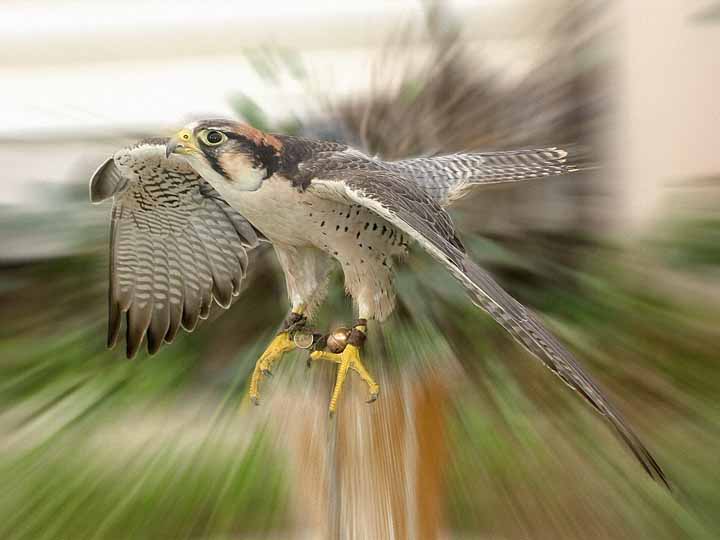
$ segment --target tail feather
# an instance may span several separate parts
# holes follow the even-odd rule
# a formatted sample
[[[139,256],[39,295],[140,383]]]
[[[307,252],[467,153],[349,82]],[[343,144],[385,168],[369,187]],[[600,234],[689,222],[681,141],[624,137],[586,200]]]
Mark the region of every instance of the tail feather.
[[[424,157],[386,163],[393,171],[413,179],[444,206],[449,206],[477,186],[524,181],[540,178],[563,175],[594,168],[587,150],[577,145],[560,147],[477,153],[462,153],[433,157]]]

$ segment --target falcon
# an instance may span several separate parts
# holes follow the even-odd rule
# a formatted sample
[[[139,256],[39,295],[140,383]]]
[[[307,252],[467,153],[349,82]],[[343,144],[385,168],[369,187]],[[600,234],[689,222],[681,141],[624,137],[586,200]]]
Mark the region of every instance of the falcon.
[[[263,244],[271,244],[285,275],[290,311],[279,332],[258,360],[249,383],[249,397],[258,404],[261,383],[284,354],[299,347],[311,349],[310,361],[337,363],[336,381],[329,402],[330,415],[335,412],[348,373],[356,373],[368,388],[369,403],[378,398],[379,386],[362,363],[362,352],[370,319],[382,321],[392,314],[396,301],[392,270],[411,248],[425,251],[463,285],[470,298],[566,384],[583,396],[611,424],[650,476],[668,486],[666,477],[654,458],[569,352],[545,327],[538,316],[507,294],[489,274],[470,259],[446,209],[475,187],[498,183],[522,181],[574,172],[580,168],[566,150],[558,148],[456,154],[386,162],[343,144],[264,132],[230,120],[205,120],[189,124],[170,138],[150,138],[118,151],[97,169],[90,182],[91,201],[99,202],[112,197],[108,347],[115,346],[124,321],[127,357],[133,357],[145,338],[150,355],[175,338],[181,328],[192,332],[200,319],[207,318],[212,302],[227,309],[239,292],[248,267],[248,252]],[[308,324],[326,294],[329,271],[338,266],[343,270],[347,293],[352,296],[358,317],[352,327],[324,337],[308,332]]]

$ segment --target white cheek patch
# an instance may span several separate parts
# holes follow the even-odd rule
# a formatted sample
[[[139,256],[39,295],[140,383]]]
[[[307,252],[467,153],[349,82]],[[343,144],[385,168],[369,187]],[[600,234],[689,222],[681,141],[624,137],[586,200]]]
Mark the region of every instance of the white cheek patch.
[[[181,156],[194,170],[216,189],[221,192],[228,189],[238,191],[255,191],[259,189],[266,174],[265,169],[253,168],[249,159],[242,156],[234,156],[230,158],[221,159],[221,165],[227,176],[226,177],[216,171],[207,161],[204,157],[194,154],[187,154]]]
[[[225,172],[234,188],[244,191],[254,191],[258,189],[266,175],[266,168],[259,169],[254,167],[252,161],[247,157],[243,155],[229,155],[221,154],[219,161],[222,168]]]

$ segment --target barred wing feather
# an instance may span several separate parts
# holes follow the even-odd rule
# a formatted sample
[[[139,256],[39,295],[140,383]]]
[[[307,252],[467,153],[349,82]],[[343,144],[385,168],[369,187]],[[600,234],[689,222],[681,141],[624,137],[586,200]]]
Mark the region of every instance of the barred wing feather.
[[[176,156],[165,157],[165,139],[147,139],[135,145],[119,151],[96,171],[90,183],[91,201],[99,202],[110,197],[114,199],[111,223],[108,347],[113,347],[118,339],[124,318],[126,323],[126,354],[130,358],[136,354],[145,337],[150,354],[157,352],[163,342],[171,343],[181,327],[192,332],[200,319],[207,318],[213,301],[225,309],[230,306],[233,296],[238,294],[248,266],[248,252],[262,241],[259,233],[208,184]]]
[[[385,163],[391,171],[414,180],[436,200],[447,207],[476,187],[493,184],[525,181],[540,178],[567,174],[591,168],[585,152],[577,146],[570,146],[565,148],[548,148],[476,153],[462,153],[431,157],[422,157]]]

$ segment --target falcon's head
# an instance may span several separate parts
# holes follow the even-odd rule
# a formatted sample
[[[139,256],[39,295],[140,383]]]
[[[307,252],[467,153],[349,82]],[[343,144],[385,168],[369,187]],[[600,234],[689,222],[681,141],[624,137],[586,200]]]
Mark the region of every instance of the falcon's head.
[[[280,167],[280,153],[283,145],[277,138],[247,125],[232,121],[219,119],[194,122],[188,125],[175,134],[167,144],[166,155],[177,154],[184,158],[196,171],[213,185],[229,183],[236,189],[244,191],[254,191],[259,188],[263,180],[269,178]]]

